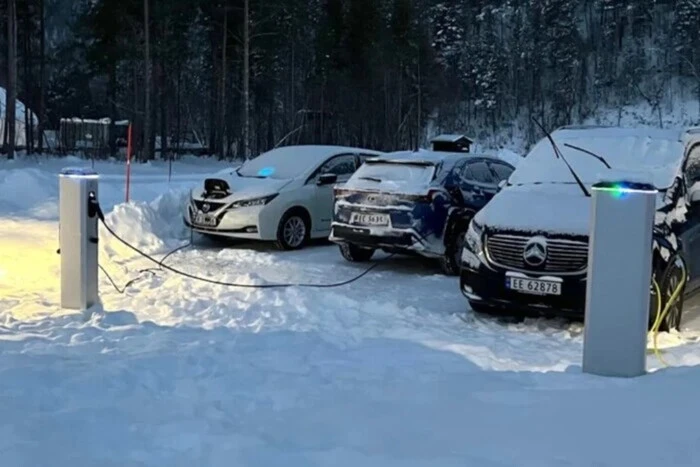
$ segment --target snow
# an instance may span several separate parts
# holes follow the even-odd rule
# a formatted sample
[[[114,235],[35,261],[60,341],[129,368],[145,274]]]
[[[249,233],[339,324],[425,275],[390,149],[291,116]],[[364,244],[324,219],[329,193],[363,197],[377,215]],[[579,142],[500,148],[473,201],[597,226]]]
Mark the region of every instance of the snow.
[[[658,209],[669,203],[665,191],[674,186],[684,156],[683,135],[682,130],[665,130],[645,128],[602,128],[581,127],[558,130],[551,135],[558,147],[590,193],[593,185],[599,182],[618,182],[623,180],[632,183],[652,184],[660,190],[656,203]],[[589,235],[591,198],[585,196],[563,160],[557,157],[549,141],[545,138],[536,144],[519,164],[508,180],[509,185],[498,192],[487,206],[475,216],[476,223],[494,228],[517,230],[527,232],[563,233],[584,236]],[[612,168],[608,169],[599,159],[565,146],[567,144],[584,149],[604,158]],[[668,216],[668,222],[684,214],[677,206]]]
[[[700,384],[700,334],[691,330],[659,336],[668,369],[652,355],[648,356],[649,375],[635,379],[606,379],[581,373],[582,331],[581,324],[543,320],[508,323],[468,313],[456,279],[441,275],[436,265],[414,258],[392,257],[357,282],[338,289],[291,288],[270,290],[231,288],[196,282],[165,272],[144,273],[124,295],[113,290],[103,275],[100,279],[102,305],[88,315],[60,309],[58,284],[57,175],[62,167],[80,165],[73,159],[0,161],[0,392],[7,403],[0,405],[0,447],[5,465],[147,465],[268,466],[279,465],[390,466],[480,466],[697,465],[700,460],[695,424],[698,415],[697,388]],[[225,168],[227,164],[189,159],[173,164],[173,179],[168,183],[167,164],[133,165],[131,203],[124,204],[124,165],[96,161],[95,170],[101,175],[99,197],[110,225],[130,241],[159,257],[188,239],[180,218],[184,194],[202,179]],[[242,244],[226,248],[200,240],[197,246],[173,255],[168,264],[198,275],[237,282],[284,281],[325,283],[357,276],[365,266],[344,262],[334,245],[321,244],[296,252],[279,252],[264,244]],[[100,262],[121,285],[152,264],[122,249],[101,230]],[[657,449],[639,448],[652,432]]]
[[[556,130],[552,136],[561,152],[583,182],[590,186],[597,181],[600,174],[608,170],[602,162],[591,156],[566,146],[568,144],[584,149],[604,158],[612,168],[626,170],[645,170],[651,172],[654,185],[659,189],[666,189],[672,185],[683,159],[684,153],[681,130],[640,129],[626,128],[585,128]],[[573,178],[564,161],[557,158],[549,141],[545,138],[537,143],[509,179],[511,184],[531,184],[539,182],[571,182]]]
[[[431,139],[431,142],[441,142],[454,143],[459,141],[463,139],[466,139],[473,142],[473,139],[461,134],[443,134],[435,137]]]
[[[523,161],[523,156],[509,149],[505,148],[502,148],[497,151],[496,156],[501,159],[508,163],[517,168],[517,166]]]
[[[240,167],[239,174],[246,177],[262,177],[278,179],[292,179],[310,172],[325,160],[333,155],[361,153],[375,155],[381,154],[375,151],[336,146],[312,146],[290,146],[280,147],[269,151],[245,163]]]
[[[475,215],[474,219],[477,224],[495,229],[502,229],[533,233],[538,232],[578,235],[585,236],[589,231],[591,199],[584,196],[579,187],[574,181],[566,184],[508,186],[499,191],[487,205]]]
[[[344,185],[344,187],[353,190],[366,190],[397,193],[426,193],[429,185],[436,171],[436,165],[416,165],[396,162],[403,160],[411,160],[411,157],[390,156],[386,158],[395,162],[368,162],[362,165]]]

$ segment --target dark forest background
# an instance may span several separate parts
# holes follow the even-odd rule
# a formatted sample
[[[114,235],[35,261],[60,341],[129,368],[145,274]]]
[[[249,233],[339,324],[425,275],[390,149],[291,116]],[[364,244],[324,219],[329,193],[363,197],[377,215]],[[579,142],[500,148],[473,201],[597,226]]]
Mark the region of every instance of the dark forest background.
[[[661,119],[662,106],[679,99],[697,102],[696,122],[700,120],[700,0],[107,0],[0,0],[1,10],[7,12],[11,2],[16,9],[17,53],[17,97],[37,114],[43,128],[57,129],[61,117],[128,119],[134,123],[137,153],[144,160],[153,156],[157,137],[166,151],[181,148],[185,142],[203,143],[208,152],[225,157],[251,156],[281,143],[332,143],[383,149],[405,149],[424,145],[427,127],[476,136],[506,131],[518,122],[528,143],[542,137],[529,118],[535,115],[549,128],[582,121],[602,110],[643,102]],[[8,45],[11,16],[6,14],[0,21],[0,85],[7,87],[11,66]],[[30,152],[44,149],[41,139],[33,137]]]

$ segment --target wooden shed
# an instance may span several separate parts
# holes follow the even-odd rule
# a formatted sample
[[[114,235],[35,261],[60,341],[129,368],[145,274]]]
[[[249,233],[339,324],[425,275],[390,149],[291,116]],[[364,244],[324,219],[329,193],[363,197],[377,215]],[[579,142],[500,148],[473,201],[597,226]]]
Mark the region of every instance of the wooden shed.
[[[471,146],[475,141],[464,135],[454,134],[443,134],[435,137],[431,140],[432,150],[439,152],[446,152],[469,153]]]

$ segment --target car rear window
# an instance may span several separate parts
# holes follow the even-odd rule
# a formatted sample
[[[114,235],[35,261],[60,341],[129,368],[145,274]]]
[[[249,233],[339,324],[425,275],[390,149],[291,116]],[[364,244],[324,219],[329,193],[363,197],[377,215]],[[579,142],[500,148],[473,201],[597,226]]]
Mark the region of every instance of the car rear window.
[[[414,191],[423,189],[432,181],[435,174],[436,165],[423,165],[403,163],[393,163],[369,162],[362,165],[345,185],[349,188],[376,189],[387,191]]]

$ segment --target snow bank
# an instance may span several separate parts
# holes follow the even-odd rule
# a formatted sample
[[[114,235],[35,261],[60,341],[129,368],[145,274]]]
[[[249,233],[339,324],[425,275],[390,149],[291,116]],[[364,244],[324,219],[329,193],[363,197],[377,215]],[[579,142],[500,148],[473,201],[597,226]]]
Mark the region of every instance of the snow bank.
[[[188,199],[188,192],[183,190],[178,191],[174,190],[161,195],[151,202],[138,201],[116,205],[113,211],[106,214],[105,219],[110,228],[127,242],[148,254],[153,254],[175,247],[189,238],[188,231],[182,220],[182,213]],[[108,232],[100,223],[100,235],[102,248],[107,255],[122,258],[130,258],[138,255]]]
[[[57,176],[37,168],[26,168],[20,169],[0,170],[0,212],[13,214],[24,212],[34,218],[43,219],[56,219],[58,215],[58,181]]]

